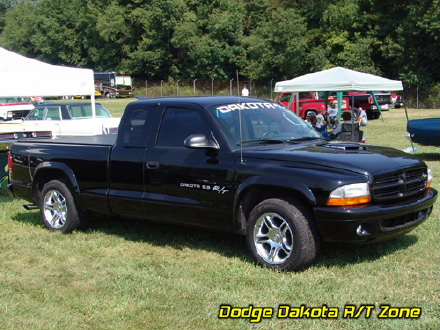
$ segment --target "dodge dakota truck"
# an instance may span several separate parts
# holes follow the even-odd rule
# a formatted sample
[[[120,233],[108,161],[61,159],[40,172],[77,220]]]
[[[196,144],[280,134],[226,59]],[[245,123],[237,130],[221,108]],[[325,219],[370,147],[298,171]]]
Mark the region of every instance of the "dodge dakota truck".
[[[27,209],[39,208],[44,225],[50,230],[67,233],[84,226],[96,213],[201,227],[244,234],[251,253],[258,263],[273,269],[296,270],[306,267],[315,260],[321,241],[370,242],[386,239],[407,233],[425,220],[431,213],[438,192],[431,188],[432,176],[425,163],[410,155],[391,148],[340,141],[328,142],[308,124],[289,110],[273,102],[247,97],[193,97],[152,99],[127,104],[117,135],[86,137],[67,137],[48,140],[27,140],[14,143],[9,154],[10,188],[15,195],[29,201]]]

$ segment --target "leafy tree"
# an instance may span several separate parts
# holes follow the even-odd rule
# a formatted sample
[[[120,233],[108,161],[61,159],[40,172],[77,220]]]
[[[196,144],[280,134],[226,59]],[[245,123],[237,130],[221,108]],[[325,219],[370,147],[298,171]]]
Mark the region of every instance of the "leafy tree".
[[[246,52],[242,58],[243,73],[247,76],[253,79],[266,79],[274,77],[281,79],[285,79],[294,77],[304,72],[307,64],[307,54],[309,49],[307,41],[305,37],[307,29],[305,20],[299,14],[295,9],[287,9],[277,8],[271,12],[268,20],[262,22],[248,37],[244,38],[244,44]]]
[[[440,69],[437,57],[440,52],[440,0],[241,0],[0,0],[0,45],[19,53],[55,64],[89,67],[95,70],[122,70],[144,79],[222,79],[234,77],[237,69],[243,77],[254,79],[285,79],[338,65],[395,78],[403,79],[407,86],[432,86],[440,82]]]

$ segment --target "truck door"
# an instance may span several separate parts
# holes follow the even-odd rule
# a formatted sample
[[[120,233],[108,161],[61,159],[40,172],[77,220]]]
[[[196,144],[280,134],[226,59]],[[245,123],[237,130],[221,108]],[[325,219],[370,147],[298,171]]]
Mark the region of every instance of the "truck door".
[[[135,109],[132,108],[124,119],[119,130],[118,140],[111,153],[110,160],[110,180],[109,199],[110,208],[113,214],[121,216],[144,218],[143,204],[144,184],[144,171],[145,153],[148,139],[152,130],[151,128],[154,123],[154,116],[159,111],[147,111],[143,108]]]
[[[228,229],[232,227],[232,209],[234,192],[231,184],[234,171],[234,160],[231,153],[226,150],[191,149],[184,147],[184,140],[192,134],[203,134],[209,139],[215,139],[214,133],[210,127],[204,113],[195,108],[170,106],[164,109],[157,138],[153,146],[146,151],[145,164],[145,201],[144,208],[147,217],[161,221],[190,224],[196,224],[208,227]]]

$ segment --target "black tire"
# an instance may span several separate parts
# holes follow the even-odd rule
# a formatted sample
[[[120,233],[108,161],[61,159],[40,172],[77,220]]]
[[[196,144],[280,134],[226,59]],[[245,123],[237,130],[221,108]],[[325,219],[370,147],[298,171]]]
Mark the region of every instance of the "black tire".
[[[86,218],[85,213],[80,210],[70,189],[68,184],[60,180],[53,180],[46,183],[41,191],[39,200],[40,214],[43,220],[45,227],[52,231],[59,231],[63,233],[69,233],[76,229],[84,226],[86,222]]]
[[[309,211],[292,201],[283,199],[267,199],[257,205],[251,212],[248,219],[246,236],[248,247],[258,263],[272,269],[277,269],[285,271],[296,271],[307,267],[314,261],[319,249],[319,241],[318,236],[312,222],[312,217]]]

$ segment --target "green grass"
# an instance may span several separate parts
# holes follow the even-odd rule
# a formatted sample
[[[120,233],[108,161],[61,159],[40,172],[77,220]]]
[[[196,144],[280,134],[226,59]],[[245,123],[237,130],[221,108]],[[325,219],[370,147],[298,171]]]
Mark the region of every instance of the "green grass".
[[[201,329],[438,329],[440,325],[440,244],[439,207],[438,202],[431,218],[407,235],[384,243],[368,245],[325,244],[314,266],[298,273],[283,273],[271,271],[255,265],[248,254],[243,237],[228,234],[162,225],[136,220],[94,219],[89,230],[68,235],[48,232],[43,226],[37,211],[25,211],[21,206],[25,201],[0,196],[0,329]],[[256,324],[243,320],[219,320],[217,316],[220,303],[246,307],[250,304],[277,308],[279,304],[317,306],[334,306],[342,310],[345,304],[376,304],[372,318],[323,320],[317,319],[272,319]],[[384,112],[384,120],[371,121],[364,130],[368,143],[390,146],[402,149],[411,145],[405,137],[406,121],[403,109]],[[395,306],[417,306],[423,309],[422,316],[415,320],[389,320],[376,318],[380,303]],[[434,188],[440,189],[439,148],[418,146],[416,155],[428,163],[435,175]],[[100,100],[114,115],[121,115],[127,100]],[[410,109],[410,118],[439,116],[438,110],[418,110]]]

